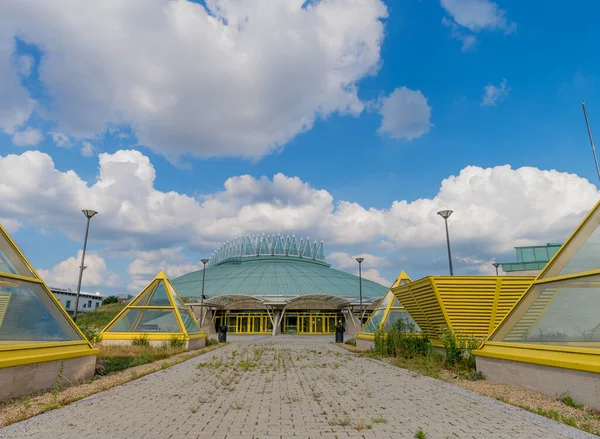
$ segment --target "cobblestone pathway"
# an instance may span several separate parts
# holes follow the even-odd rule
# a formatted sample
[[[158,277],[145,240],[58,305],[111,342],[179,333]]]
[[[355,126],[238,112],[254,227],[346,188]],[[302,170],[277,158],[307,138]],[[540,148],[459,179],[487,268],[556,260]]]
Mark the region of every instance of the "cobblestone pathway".
[[[423,377],[372,359],[362,358],[320,339],[280,336],[233,343],[225,347],[62,408],[0,430],[0,437],[75,438],[285,438],[293,437],[328,438],[362,437],[371,438],[413,438],[417,430],[422,429],[429,438],[527,438],[592,437],[583,432],[430,378]]]

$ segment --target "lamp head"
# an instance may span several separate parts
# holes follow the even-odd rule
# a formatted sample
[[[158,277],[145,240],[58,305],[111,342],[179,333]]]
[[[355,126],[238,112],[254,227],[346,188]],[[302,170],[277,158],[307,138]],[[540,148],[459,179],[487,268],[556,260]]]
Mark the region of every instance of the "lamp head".
[[[209,261],[209,259],[201,259],[201,261],[205,266]]]
[[[492,265],[496,268],[497,268],[501,265],[498,263],[492,263]]]
[[[452,210],[442,210],[438,212],[436,213],[445,219],[449,218],[453,212]]]
[[[82,210],[82,211],[87,218],[89,219],[98,214],[98,212],[93,210]]]
[[[360,265],[364,260],[365,259],[361,257],[357,257],[356,260]]]

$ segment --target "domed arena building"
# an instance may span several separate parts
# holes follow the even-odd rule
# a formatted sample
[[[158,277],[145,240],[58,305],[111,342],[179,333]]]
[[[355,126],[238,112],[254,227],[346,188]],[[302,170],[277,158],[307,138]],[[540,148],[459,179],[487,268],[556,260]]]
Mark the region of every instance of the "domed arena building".
[[[237,238],[222,245],[211,256],[205,270],[192,272],[172,280],[173,285],[191,307],[207,333],[213,333],[220,325],[227,325],[229,333],[244,334],[326,334],[335,332],[336,325],[341,322],[345,325],[347,334],[357,333],[361,326],[360,291],[362,283],[363,322],[368,317],[375,304],[386,294],[387,287],[352,274],[334,269],[326,262],[324,243],[311,242],[309,238],[297,240],[295,236],[267,235]],[[201,295],[204,274],[204,301]]]

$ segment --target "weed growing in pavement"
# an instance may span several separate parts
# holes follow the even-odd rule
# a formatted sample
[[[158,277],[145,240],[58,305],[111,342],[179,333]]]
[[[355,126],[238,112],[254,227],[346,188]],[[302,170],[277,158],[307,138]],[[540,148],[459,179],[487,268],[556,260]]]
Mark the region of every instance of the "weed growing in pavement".
[[[237,403],[233,403],[230,405],[231,409],[236,410],[241,410],[243,407],[244,406],[240,404],[236,402]]]
[[[427,438],[427,434],[421,429],[420,429],[415,432],[414,437],[417,439],[425,439]]]
[[[332,426],[338,426],[345,427],[350,425],[352,423],[351,422],[350,418],[346,416],[347,417],[345,417],[341,419],[337,419],[329,421],[329,425]]]
[[[371,422],[374,424],[383,424],[387,423],[387,419],[385,417],[381,416],[374,416],[376,417],[372,417]]]

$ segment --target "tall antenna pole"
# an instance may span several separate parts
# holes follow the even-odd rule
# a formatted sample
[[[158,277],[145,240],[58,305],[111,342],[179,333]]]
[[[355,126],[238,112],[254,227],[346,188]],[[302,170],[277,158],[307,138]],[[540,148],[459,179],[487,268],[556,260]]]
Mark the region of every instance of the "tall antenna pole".
[[[599,179],[600,181],[600,166],[599,168],[598,160],[595,148],[591,129],[589,122],[587,113],[584,100],[583,102],[582,100],[582,106],[586,123],[587,128],[590,141],[597,171]]]

